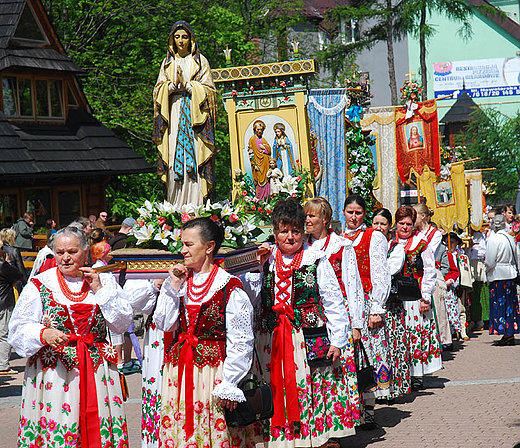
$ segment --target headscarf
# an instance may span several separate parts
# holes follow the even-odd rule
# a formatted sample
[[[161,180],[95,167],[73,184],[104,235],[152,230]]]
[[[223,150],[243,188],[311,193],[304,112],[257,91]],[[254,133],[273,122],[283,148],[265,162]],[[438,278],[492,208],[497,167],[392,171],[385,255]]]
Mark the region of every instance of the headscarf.
[[[167,52],[165,65],[168,65],[174,58],[177,54],[176,47],[174,39],[174,34],[178,29],[182,29],[187,32],[190,37],[191,53],[200,66],[200,54],[198,45],[193,29],[190,24],[184,21],[177,21],[173,26],[168,38],[168,48]]]

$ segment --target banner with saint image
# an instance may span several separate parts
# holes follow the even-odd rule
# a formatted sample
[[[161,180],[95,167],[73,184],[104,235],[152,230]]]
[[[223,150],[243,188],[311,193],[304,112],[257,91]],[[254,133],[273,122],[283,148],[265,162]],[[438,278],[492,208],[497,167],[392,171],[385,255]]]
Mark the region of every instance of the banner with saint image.
[[[397,167],[401,181],[405,184],[410,176],[412,167],[418,175],[422,174],[425,166],[429,167],[435,174],[440,175],[440,158],[439,135],[436,100],[429,100],[418,103],[414,113],[410,118],[406,118],[407,108],[397,108],[395,112],[395,135],[396,145]]]

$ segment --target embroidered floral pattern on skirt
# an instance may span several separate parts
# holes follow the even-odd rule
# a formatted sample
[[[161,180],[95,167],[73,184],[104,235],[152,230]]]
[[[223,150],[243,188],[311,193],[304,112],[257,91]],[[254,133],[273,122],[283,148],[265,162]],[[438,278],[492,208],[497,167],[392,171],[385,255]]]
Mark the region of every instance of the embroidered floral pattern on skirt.
[[[510,336],[520,333],[519,322],[520,324],[520,312],[516,284],[510,279],[505,281],[497,281],[491,282],[489,286],[490,299],[490,309],[489,332],[491,334]]]

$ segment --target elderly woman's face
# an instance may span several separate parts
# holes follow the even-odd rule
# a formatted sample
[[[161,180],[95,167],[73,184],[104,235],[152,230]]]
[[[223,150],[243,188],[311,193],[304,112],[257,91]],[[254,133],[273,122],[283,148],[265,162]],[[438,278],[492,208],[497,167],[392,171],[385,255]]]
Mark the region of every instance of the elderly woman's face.
[[[84,267],[87,260],[87,251],[82,248],[77,238],[74,236],[63,235],[55,241],[55,253],[57,266],[63,274],[73,277],[75,277],[79,271],[79,267]]]
[[[304,239],[303,240],[304,235],[303,230],[291,225],[285,224],[280,223],[278,229],[274,231],[275,240],[279,249],[283,255],[290,256],[296,253],[300,248],[303,245]]]

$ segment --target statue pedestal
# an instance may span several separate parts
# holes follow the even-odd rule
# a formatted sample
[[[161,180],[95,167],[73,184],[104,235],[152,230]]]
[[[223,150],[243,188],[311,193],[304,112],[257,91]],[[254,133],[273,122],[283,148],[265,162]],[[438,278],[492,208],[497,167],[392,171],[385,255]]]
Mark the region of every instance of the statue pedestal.
[[[153,249],[126,248],[116,250],[111,252],[114,262],[126,262],[126,279],[133,279],[166,278],[168,275],[168,268],[177,262],[183,263],[183,257],[180,253],[175,255],[165,250]],[[225,270],[234,275],[239,275],[243,273],[259,270],[260,266],[256,260],[257,244],[251,243],[242,248],[234,249],[226,247],[222,247],[217,255],[216,259]]]

